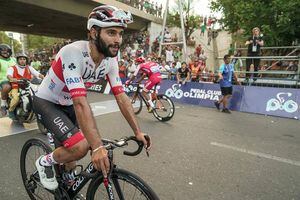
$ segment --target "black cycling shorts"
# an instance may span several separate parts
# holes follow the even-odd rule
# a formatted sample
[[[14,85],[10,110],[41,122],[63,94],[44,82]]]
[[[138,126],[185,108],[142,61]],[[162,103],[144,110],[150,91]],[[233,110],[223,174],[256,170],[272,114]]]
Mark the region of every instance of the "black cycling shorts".
[[[84,139],[84,136],[78,127],[75,113],[73,105],[69,106],[64,106],[53,103],[38,97],[34,96],[33,99],[33,109],[37,116],[37,120],[39,120],[45,127],[48,131],[52,133],[57,144],[61,146],[62,145],[67,148],[71,147],[77,143]]]
[[[232,87],[221,87],[221,92],[223,96],[230,95],[232,95]]]

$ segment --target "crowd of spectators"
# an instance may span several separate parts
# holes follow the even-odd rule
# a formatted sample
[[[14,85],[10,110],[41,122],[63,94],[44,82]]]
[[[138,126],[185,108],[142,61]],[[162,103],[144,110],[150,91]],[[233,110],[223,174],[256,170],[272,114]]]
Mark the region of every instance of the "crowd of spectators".
[[[40,49],[33,51],[29,51],[29,55],[30,65],[33,67],[42,74],[45,75],[48,71],[51,65],[55,58],[55,56],[62,47],[72,42],[72,40],[69,39],[65,40],[61,41],[63,42],[55,43],[52,47]]]
[[[136,8],[150,14],[161,18],[162,16],[162,3],[158,4],[158,2],[156,2],[148,0],[117,0],[119,1],[126,4]]]
[[[178,83],[195,82],[214,82],[215,80],[214,72],[210,70],[207,70],[206,65],[207,56],[205,55],[204,50],[200,44],[196,47],[194,52],[190,56],[190,63],[183,62],[182,46],[178,45],[169,45],[163,46],[162,54],[160,58],[157,53],[159,48],[159,43],[161,39],[161,34],[157,36],[152,45],[152,50],[149,54],[149,35],[147,31],[146,31],[135,34],[132,34],[125,38],[124,39],[126,45],[121,48],[119,60],[119,73],[121,78],[129,78],[134,71],[137,67],[135,59],[139,57],[144,57],[148,61],[153,61],[158,63],[160,69],[165,78],[171,80],[177,81]],[[164,36],[164,42],[173,42],[178,39],[176,35],[172,36],[168,30],[165,30],[166,32]]]

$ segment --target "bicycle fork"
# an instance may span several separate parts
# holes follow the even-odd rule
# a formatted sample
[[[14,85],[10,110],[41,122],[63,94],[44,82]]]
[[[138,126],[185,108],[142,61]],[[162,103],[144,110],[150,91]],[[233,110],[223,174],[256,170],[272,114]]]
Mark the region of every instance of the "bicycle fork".
[[[113,164],[113,152],[112,150],[108,150],[108,156],[110,163],[110,169],[108,174],[106,178],[103,179],[103,183],[106,189],[109,199],[110,200],[115,200],[113,192],[112,182],[110,176],[111,178],[111,174],[114,167]],[[123,199],[125,198],[121,198],[119,199]]]

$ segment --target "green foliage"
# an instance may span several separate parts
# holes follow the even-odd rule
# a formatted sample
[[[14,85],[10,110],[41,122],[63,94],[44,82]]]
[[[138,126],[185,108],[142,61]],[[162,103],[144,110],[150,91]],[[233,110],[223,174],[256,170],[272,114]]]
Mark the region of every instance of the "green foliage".
[[[0,31],[0,44],[4,43],[5,44],[9,44],[7,45],[11,46],[11,40],[8,36],[4,31]],[[21,46],[20,42],[14,39],[13,40],[13,47],[15,52],[17,52],[21,51]]]
[[[194,0],[183,0],[183,8],[182,6],[183,11],[185,31],[186,38],[189,39],[192,34],[196,29],[200,28],[200,24],[201,20],[202,20],[200,16],[196,15],[192,12]],[[179,1],[177,0],[176,3],[177,4],[175,8],[173,8],[171,12],[168,15],[167,21],[169,26],[175,26],[181,28],[181,24],[179,10]]]
[[[264,36],[265,44],[269,46],[291,45],[293,41],[300,39],[300,13],[299,9],[300,5],[300,1],[290,0],[253,0],[249,1],[241,0],[213,0],[211,3],[211,9],[214,11],[222,11],[224,15],[222,21],[227,29],[231,32],[234,33],[240,30],[244,30],[244,34],[248,36],[252,34],[251,30],[255,27],[259,27]]]
[[[29,50],[40,50],[50,48],[56,43],[59,43],[63,41],[63,39],[50,37],[34,35],[27,35],[27,46]]]

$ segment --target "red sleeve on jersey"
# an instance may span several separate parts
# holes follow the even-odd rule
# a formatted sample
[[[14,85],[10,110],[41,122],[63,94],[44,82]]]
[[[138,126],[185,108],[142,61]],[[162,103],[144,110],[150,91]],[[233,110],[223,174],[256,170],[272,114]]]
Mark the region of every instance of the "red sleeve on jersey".
[[[72,98],[84,96],[86,97],[87,96],[87,92],[85,88],[76,88],[78,89],[74,89],[70,90],[71,99]]]
[[[124,89],[123,86],[115,86],[117,87],[113,87],[112,90],[112,91],[115,96],[119,94],[124,93]]]

